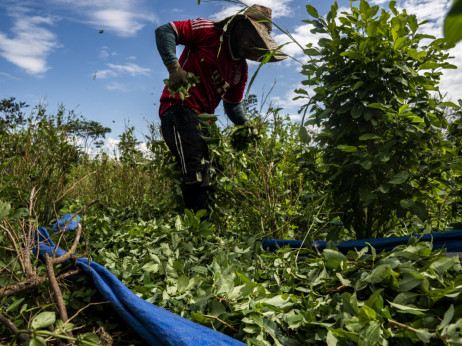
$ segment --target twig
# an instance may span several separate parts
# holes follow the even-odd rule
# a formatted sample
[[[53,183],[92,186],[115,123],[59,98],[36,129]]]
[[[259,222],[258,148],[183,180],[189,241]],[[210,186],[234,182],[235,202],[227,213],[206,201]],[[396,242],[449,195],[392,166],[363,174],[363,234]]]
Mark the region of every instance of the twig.
[[[225,322],[219,318],[215,316],[209,315],[202,315],[205,317],[214,319],[225,325],[229,328],[235,332],[238,332],[238,330],[234,327]]]
[[[63,195],[56,200],[55,199],[54,203],[58,202],[71,190],[79,183],[90,175],[96,173],[96,171],[94,171],[87,174],[80,179],[71,186],[68,190],[63,193]]]
[[[107,302],[103,302],[91,303],[88,304],[84,307],[80,309],[70,318],[65,322],[64,323],[59,329],[61,329],[69,323],[76,317],[80,314],[79,313],[91,306],[94,305],[98,305],[110,303],[107,300]]]
[[[53,259],[53,264],[59,264],[64,262],[72,257],[78,245],[80,238],[82,229],[80,224],[79,224],[76,231],[76,236],[74,240],[74,242],[68,252],[61,256]],[[54,255],[56,250],[58,247],[57,245],[53,254]]]
[[[99,199],[97,199],[88,204],[77,212],[76,214],[84,213],[90,206],[94,205],[94,204],[99,202]]]
[[[0,298],[10,296],[17,293],[33,288],[45,282],[47,277],[40,277],[40,276],[16,284],[3,287],[0,290]],[[80,268],[75,270],[69,271],[57,277],[57,280],[61,280],[66,278],[77,274],[81,272]]]
[[[56,277],[54,273],[53,261],[47,253],[45,256],[47,273],[49,278],[50,284],[55,296],[57,305],[58,305],[58,310],[62,321],[64,322],[68,321],[68,317],[66,308],[62,294],[57,281]],[[72,332],[67,330],[66,334],[72,338]]]
[[[0,313],[0,322],[4,325],[14,334],[18,334],[18,336],[21,341],[25,341],[30,340],[30,337],[26,334],[22,333],[21,334],[19,330],[10,320]]]
[[[350,288],[350,287],[344,285],[340,285],[342,286],[331,288],[329,288],[328,291],[330,293],[337,293],[342,292]]]
[[[11,234],[10,231],[12,228],[10,224],[5,220],[6,223],[8,224],[9,228],[6,227],[0,224],[0,228],[4,230],[5,230],[6,233],[10,241],[10,242],[14,248],[15,251],[18,255],[19,262],[24,273],[26,273],[26,269],[24,263],[24,261],[21,255],[20,254],[20,250],[19,250],[16,242],[13,235],[16,233]]]
[[[24,246],[26,251],[24,253],[24,262],[27,278],[33,278],[36,276],[36,272],[32,268],[31,258],[30,254],[32,239],[32,234],[35,228],[32,221],[28,221],[29,227],[28,233],[23,235],[25,239],[24,240]],[[31,215],[34,210],[34,201],[35,197],[40,190],[33,187],[31,193],[29,201],[29,215]]]
[[[403,324],[399,322],[393,320],[389,320],[388,323],[390,325],[392,325],[400,328],[405,329],[412,332],[417,332],[420,330],[411,327],[405,324]]]

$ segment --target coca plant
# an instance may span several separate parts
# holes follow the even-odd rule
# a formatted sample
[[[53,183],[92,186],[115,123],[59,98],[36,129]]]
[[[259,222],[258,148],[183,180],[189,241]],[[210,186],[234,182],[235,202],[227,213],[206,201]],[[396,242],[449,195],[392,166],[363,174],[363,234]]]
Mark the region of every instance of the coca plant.
[[[323,173],[331,188],[333,210],[342,214],[341,219],[345,226],[354,230],[357,237],[379,236],[398,223],[416,216],[423,220],[428,219],[430,207],[440,202],[445,186],[440,177],[445,166],[441,164],[443,147],[447,142],[443,141],[443,129],[448,126],[444,114],[446,107],[458,107],[450,102],[443,102],[438,87],[442,69],[457,67],[448,63],[449,55],[445,50],[451,47],[442,39],[419,33],[420,24],[415,16],[395,8],[396,1],[390,1],[389,11],[361,0],[358,8],[351,2],[350,11],[339,13],[336,1],[325,18],[319,15],[314,7],[307,5],[307,10],[313,19],[304,21],[313,25],[311,32],[324,34],[317,46],[307,45],[304,53],[312,58],[303,67],[302,73],[307,77],[302,84],[314,90],[314,94],[301,109],[310,116],[303,125],[317,125],[323,129],[314,139],[322,150]],[[297,89],[301,97],[308,97],[309,93],[306,89]],[[446,172],[446,180],[452,172]]]

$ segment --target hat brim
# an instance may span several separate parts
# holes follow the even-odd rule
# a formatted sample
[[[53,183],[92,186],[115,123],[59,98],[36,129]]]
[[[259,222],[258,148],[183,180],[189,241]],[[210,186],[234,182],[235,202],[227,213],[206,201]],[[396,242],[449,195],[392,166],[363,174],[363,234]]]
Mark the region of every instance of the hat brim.
[[[262,49],[270,52],[274,52],[269,61],[270,62],[275,62],[283,60],[287,58],[287,55],[282,51],[277,49],[279,46],[270,35],[268,30],[266,26],[262,23],[256,21],[243,14],[237,14],[237,15],[228,17],[222,20],[214,23],[216,27],[222,30],[228,30],[228,27],[233,27],[231,26],[240,21],[245,20],[249,21],[252,25],[260,39],[263,46],[254,49],[255,52],[247,55],[246,58],[250,60],[260,62],[263,54]]]

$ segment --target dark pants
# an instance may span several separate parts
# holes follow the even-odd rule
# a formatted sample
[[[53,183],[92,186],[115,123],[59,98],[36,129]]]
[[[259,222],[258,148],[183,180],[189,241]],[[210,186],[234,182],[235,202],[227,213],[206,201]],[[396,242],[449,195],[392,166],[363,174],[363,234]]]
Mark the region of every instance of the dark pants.
[[[209,184],[210,176],[209,153],[208,147],[202,136],[207,136],[207,128],[198,129],[201,122],[197,113],[187,107],[180,105],[176,105],[171,107],[161,115],[161,125],[162,135],[167,145],[174,155],[181,168],[182,174],[182,191],[185,207],[196,212],[202,209],[207,209],[208,201],[207,191]]]

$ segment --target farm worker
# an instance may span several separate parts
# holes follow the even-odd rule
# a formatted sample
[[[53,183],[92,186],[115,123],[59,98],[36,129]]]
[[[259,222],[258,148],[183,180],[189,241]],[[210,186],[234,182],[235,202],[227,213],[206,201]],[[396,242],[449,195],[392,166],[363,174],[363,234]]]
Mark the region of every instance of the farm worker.
[[[257,61],[270,51],[276,51],[278,46],[271,37],[271,9],[263,6],[253,5],[240,14],[216,22],[206,19],[199,19],[183,21],[174,21],[159,27],[155,30],[157,48],[169,74],[169,85],[175,90],[188,84],[188,72],[199,77],[199,82],[189,90],[189,97],[181,99],[179,93],[171,94],[166,85],[161,96],[159,112],[161,121],[161,131],[166,144],[173,153],[182,170],[182,191],[185,207],[196,212],[207,207],[207,190],[210,180],[210,171],[208,147],[202,136],[206,134],[206,130],[197,128],[201,121],[197,115],[204,113],[213,114],[222,99],[225,113],[235,125],[241,125],[248,122],[241,102],[247,81],[248,73],[246,59]],[[269,61],[274,62],[287,58],[282,52],[278,51]],[[178,61],[176,54],[176,47],[179,43],[185,47]]]

